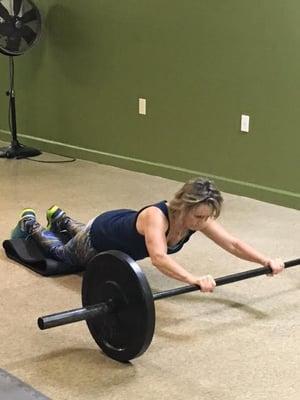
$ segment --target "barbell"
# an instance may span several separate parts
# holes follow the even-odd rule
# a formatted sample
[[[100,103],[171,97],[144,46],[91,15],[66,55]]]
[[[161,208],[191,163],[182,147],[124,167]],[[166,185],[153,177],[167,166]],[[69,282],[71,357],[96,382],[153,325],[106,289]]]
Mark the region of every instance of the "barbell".
[[[82,308],[75,309],[44,316],[38,318],[38,326],[42,330],[79,321],[86,320],[88,328],[95,341],[105,354],[113,359],[122,362],[128,361],[143,354],[149,346],[153,337],[155,326],[155,312],[154,301],[198,290],[200,286],[190,285],[156,293],[152,293],[147,278],[137,263],[126,254],[119,251],[108,251],[96,255],[88,265],[83,277],[82,290]],[[262,267],[214,279],[217,287],[223,285],[271,273],[271,267]],[[300,259],[295,259],[284,263],[286,269],[300,264]]]

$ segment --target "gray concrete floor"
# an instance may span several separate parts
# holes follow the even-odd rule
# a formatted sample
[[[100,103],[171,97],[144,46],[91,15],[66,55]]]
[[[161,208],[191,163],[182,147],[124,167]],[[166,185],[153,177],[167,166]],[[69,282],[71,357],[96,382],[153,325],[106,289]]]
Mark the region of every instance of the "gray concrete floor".
[[[2,314],[0,336],[0,367],[32,386],[45,395],[55,400],[94,399],[160,399],[251,400],[298,400],[300,396],[300,271],[295,267],[274,278],[262,277],[218,288],[211,294],[192,293],[156,302],[156,329],[153,342],[145,354],[128,365],[120,364],[104,356],[93,341],[84,323],[79,323],[42,332],[37,329],[36,318],[41,315],[80,306],[81,277],[76,275],[56,278],[43,278],[7,259],[2,251],[0,255],[0,297]],[[102,211],[122,207],[137,208],[162,199],[168,199],[181,185],[177,182],[80,160],[69,164],[41,164],[25,160],[8,160],[0,159],[1,201],[0,227],[2,239],[7,239],[22,207],[35,207],[41,222],[45,222],[45,210],[55,202],[74,217],[85,222]],[[299,239],[300,235],[300,215],[299,211],[224,193],[225,207],[220,220],[227,229],[268,255],[286,260],[300,257]],[[199,274],[211,273],[215,277],[257,267],[228,254],[200,234],[195,235],[183,251],[175,256],[189,271]],[[162,275],[150,263],[148,259],[140,263],[154,291],[182,285]],[[43,154],[42,159],[61,159],[57,156]]]
[[[15,377],[0,369],[0,399],[7,400],[49,400],[49,398],[41,394]]]

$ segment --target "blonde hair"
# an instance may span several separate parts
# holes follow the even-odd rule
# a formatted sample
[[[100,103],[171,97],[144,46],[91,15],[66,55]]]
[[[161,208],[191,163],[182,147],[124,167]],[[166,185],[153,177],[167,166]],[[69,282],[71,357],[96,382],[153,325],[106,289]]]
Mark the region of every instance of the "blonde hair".
[[[208,179],[199,177],[185,183],[179,191],[175,194],[173,199],[169,203],[169,209],[171,213],[182,212],[186,212],[199,205],[202,204],[208,205],[212,210],[212,217],[217,218],[220,214],[223,201],[223,198],[220,192],[215,186],[214,182]]]

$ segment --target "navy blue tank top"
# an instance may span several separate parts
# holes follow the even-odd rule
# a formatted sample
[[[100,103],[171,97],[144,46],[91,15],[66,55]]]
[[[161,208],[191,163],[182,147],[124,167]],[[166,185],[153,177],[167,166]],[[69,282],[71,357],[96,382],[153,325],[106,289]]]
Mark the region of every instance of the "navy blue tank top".
[[[96,217],[92,224],[90,232],[91,242],[94,248],[100,252],[111,250],[119,250],[129,255],[135,260],[139,260],[149,256],[145,242],[145,237],[138,232],[136,228],[136,221],[139,214],[147,207],[154,206],[161,210],[169,221],[168,208],[165,201],[161,201],[161,202],[147,206],[138,211],[127,209],[120,209],[106,212]],[[168,248],[168,255],[179,251],[195,231],[190,230],[184,238],[174,246]],[[165,236],[167,236],[169,229],[168,229]]]

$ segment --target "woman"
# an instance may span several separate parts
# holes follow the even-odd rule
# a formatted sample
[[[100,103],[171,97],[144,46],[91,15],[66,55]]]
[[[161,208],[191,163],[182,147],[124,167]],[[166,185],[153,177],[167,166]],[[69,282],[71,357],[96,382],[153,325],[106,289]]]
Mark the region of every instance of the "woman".
[[[225,250],[239,258],[270,267],[273,275],[281,272],[284,268],[283,262],[279,259],[272,259],[262,254],[239,239],[228,233],[216,220],[220,214],[223,201],[222,195],[211,180],[196,178],[185,183],[170,202],[162,201],[158,203],[149,205],[138,211],[125,209],[109,211],[102,214],[92,220],[86,225],[78,222],[67,216],[65,212],[56,206],[52,206],[47,212],[48,225],[46,230],[37,222],[34,210],[30,209],[23,210],[20,220],[12,233],[12,238],[21,237],[26,238],[30,236],[46,251],[48,255],[58,260],[75,265],[86,265],[91,258],[99,252],[110,250],[119,250],[125,252],[135,260],[142,259],[149,256],[153,265],[159,269],[162,273],[170,277],[189,284],[197,284],[202,292],[212,292],[216,284],[213,278],[209,275],[199,277],[190,273],[169,255],[179,251],[195,232],[200,232],[204,234]],[[62,243],[57,234],[67,232],[70,238],[66,244]]]

